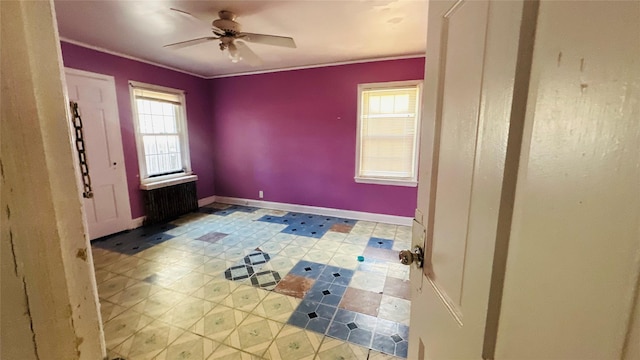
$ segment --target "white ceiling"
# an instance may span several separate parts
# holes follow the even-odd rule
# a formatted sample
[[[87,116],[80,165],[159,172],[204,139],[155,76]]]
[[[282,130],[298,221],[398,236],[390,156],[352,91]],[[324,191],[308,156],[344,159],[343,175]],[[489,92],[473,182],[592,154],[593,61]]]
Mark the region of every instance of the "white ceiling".
[[[95,1],[54,0],[61,39],[85,44],[206,77],[287,68],[392,57],[423,55],[426,47],[427,0],[331,0],[311,1],[307,0],[287,1],[245,0],[227,1],[157,1],[107,0]],[[245,63],[232,63],[226,54],[220,51],[216,41],[177,50],[162,48],[167,44],[212,35],[208,24],[170,10],[171,6],[191,12],[207,12],[212,20],[217,18],[217,12],[222,9],[234,11],[243,31],[293,37],[298,49],[282,48],[259,44],[248,44],[263,60],[263,66],[253,68]]]

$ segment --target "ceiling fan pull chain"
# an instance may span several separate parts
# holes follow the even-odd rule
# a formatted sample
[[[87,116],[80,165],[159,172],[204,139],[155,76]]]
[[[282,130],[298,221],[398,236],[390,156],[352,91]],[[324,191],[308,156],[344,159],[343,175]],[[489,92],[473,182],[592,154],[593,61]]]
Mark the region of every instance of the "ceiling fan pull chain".
[[[87,163],[85,147],[83,135],[83,129],[82,120],[79,114],[77,102],[70,101],[70,105],[72,113],[72,123],[75,130],[75,141],[83,183],[83,198],[92,198],[93,194],[91,184],[91,180]]]

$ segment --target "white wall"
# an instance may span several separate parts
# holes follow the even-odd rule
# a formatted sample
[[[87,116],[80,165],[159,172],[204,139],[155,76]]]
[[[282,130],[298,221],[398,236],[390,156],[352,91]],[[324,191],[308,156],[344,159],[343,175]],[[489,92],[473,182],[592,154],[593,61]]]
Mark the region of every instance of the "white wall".
[[[1,125],[1,166],[2,196],[1,201],[2,225],[1,344],[0,357],[4,360],[57,359],[100,359],[106,356],[100,317],[92,258],[88,240],[85,234],[81,204],[75,174],[77,169],[73,161],[68,112],[63,90],[61,58],[52,1],[1,1],[0,5],[1,21],[2,118]]]
[[[639,334],[627,335],[640,267],[640,23],[640,1],[570,1],[564,2],[544,1],[540,4],[527,117],[520,166],[498,334],[496,359],[620,359],[625,341],[640,343]]]

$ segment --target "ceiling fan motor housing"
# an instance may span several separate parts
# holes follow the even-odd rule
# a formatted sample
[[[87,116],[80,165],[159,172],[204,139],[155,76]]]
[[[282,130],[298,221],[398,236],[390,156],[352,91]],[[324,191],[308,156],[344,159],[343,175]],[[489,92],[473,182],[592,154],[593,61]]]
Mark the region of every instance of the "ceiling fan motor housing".
[[[229,11],[224,10],[219,12],[220,18],[213,21],[212,25],[224,31],[228,34],[232,35],[236,35],[241,32],[241,25],[235,21],[234,21],[236,17],[235,14]]]

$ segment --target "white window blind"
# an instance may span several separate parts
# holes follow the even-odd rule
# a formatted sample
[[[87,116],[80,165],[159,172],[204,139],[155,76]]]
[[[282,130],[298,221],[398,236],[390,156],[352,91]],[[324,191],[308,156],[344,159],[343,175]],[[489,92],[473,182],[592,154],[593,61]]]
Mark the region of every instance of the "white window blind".
[[[144,179],[174,174],[182,174],[188,169],[188,154],[186,154],[186,126],[183,118],[184,110],[183,93],[176,93],[160,91],[143,87],[133,86],[132,91],[137,121],[137,136],[141,171]]]
[[[386,84],[380,84],[374,88],[360,88],[359,140],[359,157],[356,179],[361,178],[384,179],[416,181],[416,162],[419,104],[419,84],[396,87],[384,87]]]

